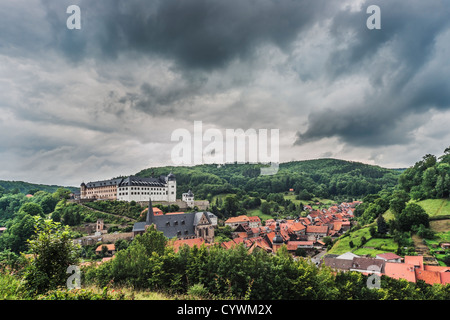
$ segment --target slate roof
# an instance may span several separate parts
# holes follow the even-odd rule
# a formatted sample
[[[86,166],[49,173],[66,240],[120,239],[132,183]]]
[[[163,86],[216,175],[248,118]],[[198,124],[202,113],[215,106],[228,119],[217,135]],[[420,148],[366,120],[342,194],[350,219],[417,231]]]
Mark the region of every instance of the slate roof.
[[[210,216],[214,214],[207,212],[200,212],[184,213],[160,215],[153,215],[153,208],[150,200],[149,206],[152,210],[149,209],[147,213],[147,217],[145,222],[136,222],[133,227],[133,232],[145,231],[146,226],[149,225],[154,224],[157,230],[162,232],[167,238],[180,237],[187,237],[195,235],[195,228],[199,223],[202,216],[206,217],[207,221],[211,224]]]
[[[89,182],[84,185],[88,188],[98,187],[105,186],[143,186],[164,187],[167,180],[175,180],[175,176],[169,174],[168,176],[161,175],[161,176],[157,178],[151,177],[149,178],[133,176],[130,176],[126,178],[120,178],[105,180]]]
[[[323,260],[323,264],[330,267],[334,269],[345,270],[350,270],[350,269],[352,266],[353,260],[339,259],[333,257],[329,257],[325,256]]]
[[[375,271],[383,272],[384,271],[385,261],[380,259],[361,257],[354,257],[352,263],[352,269]]]
[[[118,187],[127,186],[141,186],[160,187],[165,187],[166,185],[166,178],[165,176],[161,176],[158,178],[147,178],[132,176],[127,177],[129,178],[125,178],[119,183]]]
[[[115,179],[103,180],[99,181],[89,182],[86,184],[85,184],[87,188],[99,187],[104,186],[118,186],[123,179],[124,178],[119,178]]]

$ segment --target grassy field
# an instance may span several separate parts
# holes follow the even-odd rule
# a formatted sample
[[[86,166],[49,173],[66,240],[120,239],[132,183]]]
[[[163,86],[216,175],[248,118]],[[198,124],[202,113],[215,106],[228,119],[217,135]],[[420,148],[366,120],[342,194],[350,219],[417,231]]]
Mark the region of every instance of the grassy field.
[[[430,217],[449,216],[450,216],[450,201],[447,199],[429,199],[425,200],[419,201],[416,203],[418,204],[428,213]]]
[[[383,215],[383,216],[385,220],[386,221],[387,221],[391,220],[395,218],[394,213],[389,210],[391,209],[388,209]]]
[[[368,255],[374,257],[378,254],[388,252],[395,252],[398,247],[397,243],[391,238],[372,238],[369,231],[370,226],[367,226],[352,232],[349,236],[343,237],[336,242],[332,249],[327,252],[330,254],[337,254],[339,255],[349,251],[355,254],[360,255]],[[368,241],[361,247],[361,237],[365,237]],[[354,247],[350,247],[350,241],[353,241]]]
[[[352,232],[347,236],[340,238],[328,252],[330,254],[337,254],[339,255],[344,253],[350,251],[356,250],[357,248],[361,243],[361,239],[363,236],[367,239],[371,238],[369,230],[369,228],[367,227]],[[350,245],[350,241],[352,241],[355,247],[351,248]]]
[[[265,214],[262,213],[260,209],[250,209],[248,210],[247,211],[247,216],[257,216],[263,221],[269,219],[273,219],[273,216]]]

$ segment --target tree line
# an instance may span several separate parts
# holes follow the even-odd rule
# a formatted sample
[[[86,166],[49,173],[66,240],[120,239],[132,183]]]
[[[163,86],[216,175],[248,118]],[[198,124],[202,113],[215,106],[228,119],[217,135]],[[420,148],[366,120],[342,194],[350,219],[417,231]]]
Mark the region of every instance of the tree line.
[[[260,194],[278,193],[294,189],[295,194],[305,196],[310,198],[315,196],[323,198],[344,197],[361,197],[368,194],[375,193],[387,188],[393,188],[398,182],[399,171],[360,163],[334,159],[318,159],[303,161],[294,161],[280,164],[278,174],[270,176],[260,176],[260,169],[265,165],[259,164],[239,164],[233,163],[222,165],[207,164],[188,167],[166,167],[150,168],[140,171],[135,175],[145,177],[164,175],[170,172],[175,173],[177,180],[177,197],[180,198],[182,193],[190,189],[194,192],[196,198],[211,200],[213,196],[225,193],[235,193],[241,190],[247,192],[256,192]]]
[[[83,272],[85,284],[92,284],[100,286],[111,285],[119,287],[125,286],[137,289],[146,289],[162,291],[174,294],[196,293],[204,298],[226,299],[230,298],[241,299],[291,300],[306,299],[312,300],[347,299],[450,299],[450,285],[428,285],[420,281],[416,284],[401,280],[382,277],[380,289],[370,289],[367,285],[368,277],[356,272],[336,272],[325,266],[318,267],[306,259],[293,259],[284,246],[275,255],[256,249],[251,253],[241,244],[232,249],[225,249],[217,245],[208,247],[204,246],[191,248],[184,246],[175,252],[161,232],[150,227],[145,234],[137,236],[127,248],[118,252],[115,258],[98,266],[87,267]]]

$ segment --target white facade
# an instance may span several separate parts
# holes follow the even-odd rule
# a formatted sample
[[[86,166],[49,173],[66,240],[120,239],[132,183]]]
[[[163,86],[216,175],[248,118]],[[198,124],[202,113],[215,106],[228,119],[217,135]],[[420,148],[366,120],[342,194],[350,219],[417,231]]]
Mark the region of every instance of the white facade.
[[[187,193],[183,193],[182,196],[182,201],[186,202],[187,206],[191,208],[195,207],[194,206],[194,194],[193,194],[190,189]]]
[[[168,180],[167,183],[167,199],[169,199],[165,201],[175,202],[176,200],[176,180]],[[156,199],[155,201],[157,201]]]
[[[170,174],[167,176],[162,176],[156,179],[154,178],[143,178],[130,176],[129,178],[123,180],[117,187],[117,200],[126,201],[147,202],[151,199],[153,201],[176,202],[176,180],[174,174]]]
[[[173,201],[169,199],[169,190],[174,188],[166,187],[159,187],[137,186],[126,186],[124,187],[118,187],[117,195],[117,199],[130,202],[131,201],[137,201],[135,202],[144,201],[149,201],[151,195],[152,201]]]

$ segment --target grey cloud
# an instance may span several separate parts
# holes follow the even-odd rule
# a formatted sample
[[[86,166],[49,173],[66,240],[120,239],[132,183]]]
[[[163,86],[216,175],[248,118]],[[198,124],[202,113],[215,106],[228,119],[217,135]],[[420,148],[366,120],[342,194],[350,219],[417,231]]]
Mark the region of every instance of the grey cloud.
[[[266,42],[272,43],[283,49],[287,49],[298,33],[314,24],[316,19],[320,19],[329,14],[331,8],[336,6],[333,2],[320,0],[312,2],[308,1],[290,1],[260,0],[256,2],[248,0],[236,0],[218,1],[195,0],[183,1],[178,0],[130,1],[124,2],[116,0],[100,1],[78,1],[82,14],[82,29],[75,32],[62,28],[67,17],[64,13],[68,3],[64,1],[58,2],[42,0],[47,9],[47,18],[55,34],[53,39],[60,50],[70,58],[76,60],[94,53],[99,54],[101,59],[116,58],[120,53],[134,51],[150,54],[156,54],[175,61],[181,68],[207,70],[223,67],[233,58],[248,59],[257,45]]]
[[[378,4],[381,9],[381,30],[370,30],[365,27],[365,20],[369,16],[364,12],[343,11],[334,18],[331,29],[336,40],[342,38],[343,48],[330,53],[329,66],[330,82],[358,75],[369,80],[371,89],[364,93],[364,103],[357,105],[350,99],[343,107],[333,109],[329,107],[320,108],[309,115],[307,129],[303,132],[298,132],[295,144],[299,145],[328,137],[338,137],[342,142],[359,146],[365,145],[370,146],[392,145],[409,143],[413,139],[412,132],[430,117],[425,113],[432,108],[443,110],[450,109],[449,79],[450,73],[447,68],[441,68],[431,65],[448,65],[448,59],[438,53],[437,47],[448,49],[449,36],[440,38],[449,31],[448,9],[444,10],[443,1],[410,1],[406,2],[392,1],[368,1],[362,5],[363,10],[370,4]],[[347,40],[344,35],[353,34]],[[371,68],[382,68],[375,71]]]

